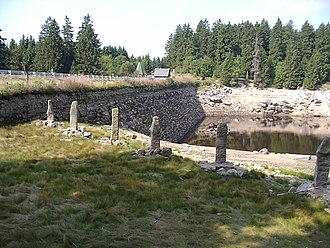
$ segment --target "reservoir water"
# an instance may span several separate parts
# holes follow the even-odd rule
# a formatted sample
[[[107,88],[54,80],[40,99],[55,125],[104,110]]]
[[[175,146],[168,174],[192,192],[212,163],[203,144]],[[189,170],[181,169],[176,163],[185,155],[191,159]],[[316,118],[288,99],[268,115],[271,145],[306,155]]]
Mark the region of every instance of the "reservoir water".
[[[206,117],[194,134],[189,139],[187,143],[194,145],[211,146],[215,146],[216,128],[218,123],[227,122],[229,131],[227,148],[233,149],[251,151],[258,151],[263,148],[267,148],[270,152],[315,155],[316,150],[319,145],[325,136],[330,136],[330,118],[272,118],[265,119],[261,118],[241,117]]]

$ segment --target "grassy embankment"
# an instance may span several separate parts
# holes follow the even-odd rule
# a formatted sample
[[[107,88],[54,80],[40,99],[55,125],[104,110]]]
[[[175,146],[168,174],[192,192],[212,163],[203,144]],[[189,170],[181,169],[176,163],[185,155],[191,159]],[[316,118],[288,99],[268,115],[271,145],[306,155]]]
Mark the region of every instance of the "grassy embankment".
[[[212,82],[208,80],[201,81],[199,78],[189,77],[186,78],[182,77],[174,79],[163,79],[141,78],[135,78],[112,80],[74,77],[60,78],[39,78],[31,76],[29,81],[27,82],[25,76],[18,76],[0,75],[0,96],[4,96],[14,94],[19,94],[33,92],[48,93],[64,91],[87,91],[91,90],[114,89],[146,87],[174,87],[192,84],[194,85],[199,84],[208,84]]]
[[[169,158],[157,157],[145,158],[131,156],[132,151],[143,145],[131,139],[127,146],[106,146],[95,143],[95,139],[73,138],[71,142],[60,141],[61,136],[54,136],[56,129],[47,129],[30,124],[0,127],[0,247],[300,247],[328,247],[330,240],[330,215],[323,210],[325,204],[297,194],[291,194],[280,196],[269,196],[267,190],[271,189],[277,193],[287,192],[287,188],[270,186],[256,172],[245,178],[223,178],[213,172],[205,172],[192,161],[175,156]],[[104,129],[88,127],[97,138],[108,135]]]

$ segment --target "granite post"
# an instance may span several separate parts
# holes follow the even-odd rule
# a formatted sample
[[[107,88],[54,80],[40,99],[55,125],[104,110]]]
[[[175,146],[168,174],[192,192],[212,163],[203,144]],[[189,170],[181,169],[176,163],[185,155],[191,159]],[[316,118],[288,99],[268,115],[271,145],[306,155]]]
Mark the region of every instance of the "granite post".
[[[53,109],[51,100],[48,100],[48,106],[46,114],[47,116],[47,120],[50,121],[54,121],[54,116],[53,112],[52,108]]]
[[[316,152],[317,159],[316,162],[315,170],[314,175],[314,187],[327,187],[327,183],[328,179],[330,164],[330,137],[326,137],[321,143],[318,148]]]
[[[226,157],[227,139],[227,134],[228,130],[227,125],[226,123],[220,123],[217,127],[216,146],[216,151],[215,162],[218,163],[225,163],[226,161]]]
[[[70,128],[71,132],[73,130],[77,130],[78,128],[78,103],[77,101],[73,101],[71,104],[70,113]]]
[[[111,137],[111,141],[117,141],[119,138],[119,109],[117,108],[113,108],[112,111],[112,120]]]
[[[150,129],[151,133],[151,142],[150,149],[151,151],[155,151],[160,150],[160,140],[161,136],[160,127],[160,120],[158,116],[154,116],[153,119]]]

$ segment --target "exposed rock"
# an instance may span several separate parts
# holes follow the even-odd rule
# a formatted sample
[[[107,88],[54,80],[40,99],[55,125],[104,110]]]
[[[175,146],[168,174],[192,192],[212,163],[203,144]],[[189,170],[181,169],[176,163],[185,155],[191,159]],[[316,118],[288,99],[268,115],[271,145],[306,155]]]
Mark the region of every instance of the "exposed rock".
[[[330,137],[326,137],[319,146],[316,152],[317,158],[315,170],[314,179],[314,183],[315,187],[326,187],[327,185],[328,178],[330,165]]]
[[[92,137],[92,133],[90,132],[86,132],[88,131],[81,133],[84,135],[82,136],[88,138]]]
[[[167,147],[164,147],[161,151],[160,155],[161,154],[163,156],[168,157],[172,155],[172,149]]]
[[[249,171],[245,168],[238,165],[233,165],[235,164],[228,162],[224,163],[220,163],[214,162],[216,163],[210,163],[203,161],[199,162],[198,161],[198,165],[202,167],[205,171],[214,171],[218,173],[219,175],[224,176],[237,176],[242,177],[247,174],[248,174]]]
[[[136,153],[138,156],[145,156],[146,151],[143,149],[138,149]]]
[[[227,140],[227,136],[228,128],[226,123],[220,123],[217,128],[216,145],[216,150],[215,161],[218,163],[225,163],[226,161],[226,156]]]
[[[112,118],[111,135],[111,140],[114,141],[115,141],[119,139],[119,109],[117,108],[113,108],[112,111]]]
[[[259,152],[259,153],[264,154],[269,154],[269,152],[267,148],[262,148]]]
[[[151,135],[150,134],[151,138],[150,150],[154,151],[157,150],[155,149],[160,150],[160,142],[161,136],[160,138],[161,133],[160,126],[160,121],[158,116],[154,116],[153,119],[150,129]]]
[[[210,98],[209,100],[214,103],[222,103],[222,99],[218,98]]]
[[[77,101],[73,101],[71,104],[70,113],[70,129],[73,130],[77,130],[78,126],[78,103]]]
[[[232,102],[228,101],[223,101],[223,104],[227,106],[231,106],[232,104]]]
[[[305,183],[304,183],[299,186],[298,187],[296,191],[297,192],[302,194],[303,193],[307,193],[310,189],[314,188],[313,183],[314,182],[307,182]]]

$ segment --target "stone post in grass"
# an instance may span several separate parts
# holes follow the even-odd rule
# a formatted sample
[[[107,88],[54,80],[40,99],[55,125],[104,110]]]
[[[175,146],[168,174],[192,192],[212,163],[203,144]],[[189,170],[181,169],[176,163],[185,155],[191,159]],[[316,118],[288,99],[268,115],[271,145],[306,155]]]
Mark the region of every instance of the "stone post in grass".
[[[153,151],[160,151],[160,141],[161,135],[160,124],[160,120],[158,116],[154,116],[153,119],[150,129],[151,133],[151,141],[150,150]]]
[[[51,100],[48,100],[48,106],[46,114],[47,116],[47,120],[51,122],[54,121],[54,116],[53,112],[52,108],[53,109]]]
[[[314,175],[314,187],[319,187],[326,188],[328,179],[330,164],[330,137],[326,137],[321,143],[318,148],[316,152],[317,159],[316,162],[315,170]]]
[[[112,111],[112,120],[111,137],[111,141],[117,141],[119,138],[119,109],[117,108],[113,108]]]
[[[215,162],[218,163],[225,163],[226,161],[226,157],[227,139],[227,134],[228,130],[227,125],[226,123],[220,123],[217,127],[216,146],[216,151]]]
[[[77,101],[73,101],[71,104],[70,113],[70,128],[71,132],[73,130],[77,130],[78,128],[78,103]]]

